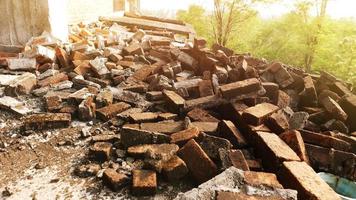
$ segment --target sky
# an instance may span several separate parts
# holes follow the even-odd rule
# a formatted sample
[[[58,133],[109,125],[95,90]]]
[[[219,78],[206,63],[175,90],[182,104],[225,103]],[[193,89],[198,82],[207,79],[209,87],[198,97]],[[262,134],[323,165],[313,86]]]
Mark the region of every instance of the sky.
[[[141,0],[141,10],[162,10],[173,11],[181,9],[186,9],[192,4],[197,4],[202,6],[208,10],[213,10],[213,0]],[[330,0],[327,10],[328,15],[333,18],[337,18],[352,17],[356,19],[356,0]],[[295,0],[282,0],[282,2],[260,6],[256,8],[260,14],[263,18],[267,18],[276,17],[284,14],[290,11],[293,7]]]

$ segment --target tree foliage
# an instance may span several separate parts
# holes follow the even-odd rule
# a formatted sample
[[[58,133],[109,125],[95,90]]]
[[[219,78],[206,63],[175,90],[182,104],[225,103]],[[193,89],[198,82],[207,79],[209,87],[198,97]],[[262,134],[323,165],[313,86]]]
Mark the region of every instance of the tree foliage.
[[[307,67],[307,55],[312,55],[312,59],[309,59],[310,71],[326,70],[336,75],[345,80],[352,82],[356,84],[356,21],[352,19],[333,19],[327,16],[327,11],[322,20],[322,26],[317,18],[321,13],[320,0],[316,0],[310,1],[312,3],[319,1],[319,4],[310,4],[303,0],[303,4],[296,4],[295,9],[289,13],[275,18],[263,19],[257,15],[250,17],[234,26],[227,41],[226,46],[231,48],[240,53],[248,52],[258,57],[265,58],[269,60],[277,60],[298,67],[303,68]],[[197,29],[198,35],[207,38],[209,44],[215,43],[214,30],[208,24],[213,14],[205,11],[200,7],[201,11],[199,16],[200,20],[194,20],[194,12],[185,12],[184,18],[190,18],[193,26]],[[315,11],[315,6],[319,6],[319,12],[313,14],[309,11]],[[179,19],[185,20],[185,19],[178,15]]]

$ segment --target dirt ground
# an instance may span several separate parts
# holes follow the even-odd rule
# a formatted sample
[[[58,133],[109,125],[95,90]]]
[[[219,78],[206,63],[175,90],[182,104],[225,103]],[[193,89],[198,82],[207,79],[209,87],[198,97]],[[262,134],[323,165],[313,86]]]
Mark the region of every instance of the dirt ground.
[[[88,161],[87,156],[90,143],[88,138],[81,138],[81,129],[88,125],[80,122],[72,122],[71,127],[63,129],[40,131],[21,132],[19,117],[3,110],[0,111],[0,191],[0,199],[13,200],[27,200],[36,199],[40,200],[65,199],[138,199],[130,195],[128,187],[119,192],[113,192],[104,186],[98,177],[80,178],[74,174],[75,167],[83,163]],[[155,197],[147,197],[143,199],[156,199],[160,200],[169,199],[173,199],[179,191],[186,191],[192,188],[188,181],[182,181],[173,185],[162,182],[159,184],[158,193]]]

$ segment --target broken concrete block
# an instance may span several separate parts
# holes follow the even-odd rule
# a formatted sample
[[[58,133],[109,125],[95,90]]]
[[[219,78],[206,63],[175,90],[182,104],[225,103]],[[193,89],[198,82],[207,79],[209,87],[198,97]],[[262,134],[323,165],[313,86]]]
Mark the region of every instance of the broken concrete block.
[[[289,147],[295,151],[301,160],[302,161],[304,161],[309,164],[309,159],[306,151],[304,142],[302,137],[299,131],[293,130],[289,131],[287,131],[279,135],[279,136]]]
[[[170,181],[176,181],[182,178],[188,173],[188,169],[185,163],[182,159],[177,156],[173,156],[171,159],[165,162],[164,163],[162,167],[162,173],[165,178]]]
[[[298,190],[298,199],[304,199],[327,200],[339,200],[341,199],[333,189],[323,180],[322,180],[310,166],[304,162],[290,161],[292,162],[284,162],[281,170],[279,173],[279,179],[284,186],[284,187],[291,188]]]
[[[191,118],[193,121],[210,122],[217,122],[221,121],[217,119],[211,115],[205,110],[198,108],[196,108],[187,113],[187,116]]]
[[[128,183],[129,179],[125,174],[119,173],[113,169],[106,169],[103,173],[103,178],[102,176],[103,182],[104,184],[114,191],[118,191]]]
[[[284,161],[300,161],[300,159],[296,153],[281,139],[276,134],[263,132],[257,132],[256,134],[255,149],[257,150],[256,153],[257,154],[263,159],[263,163],[267,168],[272,169],[277,169],[281,166]]]
[[[178,156],[185,162],[193,177],[197,182],[201,183],[206,181],[210,179],[216,175],[217,173],[217,168],[213,161],[209,158],[199,145],[193,140],[191,140],[185,144],[183,148],[181,148],[178,152]]]
[[[252,95],[257,97],[258,94],[262,87],[261,83],[258,79],[254,78],[253,78],[242,81],[240,81],[220,86],[220,91],[224,98],[231,99],[237,99],[246,98],[246,96],[251,96],[252,93]]]
[[[244,137],[234,124],[230,121],[226,120],[222,120],[219,124],[219,136],[220,136],[227,139],[233,144],[235,148],[241,148],[247,146],[247,143]]]
[[[48,63],[52,63],[56,61],[56,54],[54,50],[48,47],[42,46],[40,45],[36,45],[30,50],[24,52],[25,57],[30,58],[36,58],[36,61],[41,64]]]
[[[142,196],[153,195],[156,193],[157,187],[157,179],[156,174],[154,171],[144,170],[133,170],[133,176],[132,191],[133,195],[138,196]]]
[[[126,147],[135,146],[145,144],[155,144],[170,143],[171,139],[170,137],[164,134],[142,130],[135,128],[129,128],[124,127],[121,131],[121,143]]]
[[[40,130],[58,128],[62,128],[67,127],[70,125],[71,121],[71,116],[70,114],[60,113],[47,113],[43,114],[34,114],[26,116],[21,119],[23,123],[23,128],[26,130]]]
[[[24,73],[17,78],[12,81],[9,82],[4,91],[6,95],[11,96],[16,96],[26,94],[30,94],[32,90],[36,85],[37,84],[37,80],[35,75],[31,73]]]
[[[344,110],[343,110],[337,102],[330,97],[327,97],[323,99],[322,98],[321,102],[324,107],[327,111],[328,112],[335,117],[335,119],[341,120],[342,121],[346,121],[347,117],[348,117]]]
[[[243,111],[242,117],[244,121],[245,122],[252,125],[260,125],[265,122],[270,115],[279,110],[279,107],[269,103],[261,103],[263,104],[259,104],[253,107],[251,107]]]
[[[9,70],[20,71],[18,70],[29,71],[35,71],[37,68],[37,64],[36,59],[30,58],[9,58],[11,59],[7,59],[8,66]]]
[[[102,108],[96,110],[96,116],[102,120],[106,121],[114,117],[118,114],[130,108],[131,107],[129,104],[122,102],[118,103],[112,104]]]
[[[171,142],[179,145],[183,145],[188,141],[192,139],[194,139],[198,137],[200,133],[199,129],[197,127],[193,127],[185,130],[174,133],[170,136],[171,138]]]
[[[213,159],[217,160],[219,157],[219,149],[222,149],[229,150],[232,148],[232,144],[227,140],[223,138],[213,136],[205,134],[202,137],[201,142],[200,140],[199,144],[206,154],[212,159]]]
[[[32,112],[33,111],[24,104],[26,103],[21,102],[14,98],[6,96],[0,98],[0,108],[3,109],[8,109],[20,115],[26,115]]]
[[[296,112],[290,117],[289,122],[289,129],[292,130],[299,130],[304,128],[307,121],[309,117],[309,114],[305,112]]]
[[[94,72],[97,77],[103,77],[109,74],[110,72],[107,68],[105,64],[107,61],[107,59],[106,58],[102,58],[98,57],[95,59],[90,61],[89,63],[93,72]]]
[[[106,161],[110,160],[112,153],[112,144],[108,142],[96,142],[90,147],[89,152],[89,153],[95,160],[103,162]]]

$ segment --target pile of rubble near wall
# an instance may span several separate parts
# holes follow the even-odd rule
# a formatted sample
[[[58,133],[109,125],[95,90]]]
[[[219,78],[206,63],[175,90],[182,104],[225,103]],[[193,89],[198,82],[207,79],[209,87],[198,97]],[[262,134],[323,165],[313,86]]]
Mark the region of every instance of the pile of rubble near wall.
[[[22,115],[23,131],[69,127],[72,120],[89,121],[113,127],[114,135],[95,135],[89,147],[90,164],[80,166],[75,172],[80,176],[92,176],[104,168],[102,179],[107,186],[116,191],[129,186],[133,195],[154,195],[160,182],[174,182],[188,176],[197,184],[205,183],[197,188],[177,196],[177,199],[273,199],[296,199],[296,189],[299,199],[339,199],[336,194],[314,171],[325,171],[356,181],[355,133],[356,129],[356,96],[350,91],[351,87],[328,73],[311,74],[278,62],[270,62],[244,54],[236,54],[230,49],[217,45],[210,50],[203,39],[195,39],[193,43],[177,43],[174,38],[175,30],[137,29],[143,20],[146,24],[148,19],[135,18],[135,24],[130,26],[130,21],[116,18],[87,25],[80,24],[71,28],[70,43],[60,43],[47,35],[31,39],[21,55],[1,53],[0,63],[2,67],[0,76],[4,94],[0,99],[0,107]],[[18,97],[35,96],[43,100],[45,107],[41,113],[33,113]],[[165,25],[186,26],[173,21],[160,21]],[[134,162],[127,166],[125,159],[129,158]]]

